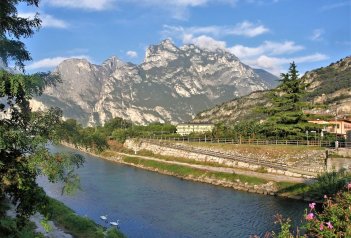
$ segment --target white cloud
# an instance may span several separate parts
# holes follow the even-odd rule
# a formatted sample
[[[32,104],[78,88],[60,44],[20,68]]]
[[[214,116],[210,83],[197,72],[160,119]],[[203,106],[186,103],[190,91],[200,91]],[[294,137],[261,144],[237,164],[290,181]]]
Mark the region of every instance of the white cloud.
[[[245,59],[246,58],[251,58],[260,55],[264,54],[275,55],[287,54],[299,51],[304,49],[304,47],[300,45],[296,45],[294,41],[275,42],[269,41],[265,41],[260,45],[256,47],[248,47],[241,45],[236,45],[228,49],[231,53],[235,54],[237,57]]]
[[[322,29],[315,29],[312,34],[310,38],[312,41],[319,41],[323,40],[322,35],[324,34],[324,30]]]
[[[248,21],[244,21],[244,22],[239,23],[232,29],[227,29],[227,34],[230,35],[237,35],[250,37],[254,37],[265,33],[269,31],[269,29],[262,25],[256,25]]]
[[[138,55],[136,51],[128,51],[127,50],[126,55],[131,58],[136,58]]]
[[[211,37],[205,35],[201,35],[201,36],[193,38],[190,38],[189,36],[189,42],[187,43],[191,43],[200,47],[201,48],[207,49],[213,51],[217,50],[215,49],[220,49],[225,50],[226,48],[226,42],[216,40]]]
[[[198,37],[201,35],[209,35],[213,37],[220,37],[224,36],[233,35],[249,37],[254,37],[265,33],[270,30],[262,24],[255,24],[248,21],[244,21],[232,26],[216,26],[186,27],[178,26],[164,25],[161,33],[165,38],[169,37],[173,37],[182,39],[185,44],[186,39],[190,36],[194,37]]]
[[[316,53],[314,54],[296,57],[291,57],[287,58],[283,57],[280,58],[276,57],[271,57],[266,55],[262,55],[260,56],[256,59],[247,60],[246,63],[254,67],[261,68],[262,68],[278,76],[281,72],[285,71],[284,70],[283,66],[288,64],[294,61],[294,62],[298,64],[301,63],[307,63],[321,61],[329,58],[325,54]]]
[[[346,7],[344,6],[349,7],[351,4],[351,2],[348,0],[347,1],[336,3],[325,5],[320,8],[321,11],[327,11],[332,10],[337,8]]]
[[[51,6],[58,7],[71,8],[82,9],[98,11],[106,10],[113,6],[116,1],[117,0],[44,0],[43,3]]]
[[[50,69],[55,67],[61,63],[63,61],[67,59],[73,58],[84,59],[91,61],[89,56],[83,55],[76,55],[78,56],[73,56],[65,57],[61,56],[50,58],[46,58],[41,60],[35,61],[27,66],[26,67],[27,70],[37,70]]]
[[[54,16],[43,13],[42,12],[39,16],[39,17],[42,21],[41,26],[45,28],[66,28],[68,27],[68,23],[67,23],[63,20],[55,18]],[[35,12],[31,12],[23,13],[25,12],[21,12],[17,15],[20,17],[24,18],[28,18],[33,19],[36,14]]]
[[[319,61],[327,59],[326,55],[318,53],[297,57],[288,57],[287,55],[305,50],[304,46],[297,44],[293,41],[285,41],[281,42],[269,41],[263,41],[260,45],[253,47],[237,44],[239,45],[227,46],[226,42],[215,38],[230,35],[238,34],[246,36],[254,36],[269,31],[267,27],[257,25],[244,21],[232,27],[209,26],[199,27],[189,27],[185,28],[181,26],[174,26],[164,25],[161,34],[166,38],[170,37],[180,39],[185,44],[194,44],[202,48],[208,49],[213,51],[217,49],[225,50],[234,54],[243,62],[253,67],[262,68],[274,74],[279,75],[290,62],[294,61],[297,63],[303,63]]]

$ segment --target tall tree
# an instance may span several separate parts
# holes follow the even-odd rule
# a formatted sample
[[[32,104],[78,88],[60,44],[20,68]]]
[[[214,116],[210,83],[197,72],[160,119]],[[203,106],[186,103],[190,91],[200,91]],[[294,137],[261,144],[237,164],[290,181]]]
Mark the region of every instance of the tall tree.
[[[294,62],[290,64],[289,71],[286,73],[281,74],[281,83],[270,95],[272,105],[265,111],[269,116],[266,123],[265,132],[268,136],[274,136],[283,137],[300,135],[310,126],[307,122],[306,118],[302,110],[307,104],[301,100],[305,92],[305,88],[306,86],[299,76],[296,65]]]
[[[19,227],[23,226],[31,215],[37,211],[45,211],[47,197],[42,188],[38,186],[36,179],[39,175],[46,174],[51,182],[60,181],[66,182],[65,191],[70,191],[79,179],[72,170],[83,163],[83,158],[77,155],[51,154],[46,147],[47,142],[56,140],[56,129],[61,120],[61,111],[56,108],[52,108],[45,112],[32,113],[29,102],[32,96],[41,94],[46,86],[55,82],[58,78],[42,73],[28,75],[24,74],[24,62],[31,59],[30,54],[21,40],[22,37],[31,37],[40,26],[40,20],[37,14],[33,20],[19,17],[16,7],[21,1],[29,6],[38,6],[39,0],[1,0],[0,5],[0,58],[7,66],[10,61],[22,70],[23,74],[14,74],[0,69],[0,198],[8,197],[16,207]],[[0,223],[0,235],[2,227]]]

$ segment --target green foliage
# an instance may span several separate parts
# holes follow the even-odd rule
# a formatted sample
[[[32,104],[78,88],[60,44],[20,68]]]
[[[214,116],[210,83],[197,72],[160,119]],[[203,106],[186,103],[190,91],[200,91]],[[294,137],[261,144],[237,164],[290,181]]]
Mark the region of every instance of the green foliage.
[[[49,212],[49,219],[52,220],[61,227],[66,230],[75,237],[80,238],[84,238],[88,237],[93,238],[104,238],[102,237],[121,238],[125,236],[121,233],[115,229],[110,229],[106,232],[106,236],[104,235],[104,231],[102,227],[96,224],[91,220],[85,217],[81,217],[74,213],[71,209],[67,207],[62,203],[58,201],[53,199],[49,199],[48,207],[47,208]]]
[[[118,128],[120,129],[115,129],[112,134],[112,138],[117,141],[121,143],[125,143],[124,142],[126,139],[128,135],[128,131],[124,129]]]
[[[32,237],[40,238],[44,237],[43,235],[35,232],[35,228],[36,228],[35,224],[31,222],[27,223],[23,226],[18,226],[19,222],[18,223],[18,219],[5,216],[4,217],[0,217],[0,236],[3,238],[34,238]]]
[[[272,232],[272,238],[294,238],[294,236],[291,232],[291,221],[289,218],[285,219],[280,215],[279,214],[275,216],[276,220],[275,223],[278,224],[279,224],[280,228],[281,231],[277,234],[274,232]]]
[[[142,159],[135,157],[124,157],[122,161],[133,164],[149,168],[157,169],[159,171],[163,171],[171,173],[176,176],[187,177],[187,176],[195,178],[198,177],[206,177],[218,179],[225,180],[232,182],[236,182],[239,180],[244,183],[246,182],[250,184],[257,185],[263,184],[267,182],[266,180],[260,178],[242,175],[237,174],[233,173],[232,174],[221,172],[212,172],[204,170],[193,168],[186,166],[171,164],[155,161]]]
[[[95,128],[91,127],[83,128],[76,120],[72,119],[67,120],[62,122],[59,126],[57,135],[60,140],[68,142],[78,146],[81,146],[87,149],[89,148],[93,149],[97,151],[102,151],[108,147],[107,141],[110,135],[104,127],[99,127]]]
[[[350,191],[342,191],[331,197],[327,197],[324,199],[322,212],[316,212],[315,208],[310,208],[308,212],[306,211],[305,219],[307,220],[305,227],[307,231],[306,232],[309,237],[319,237],[330,238],[347,237],[351,237],[351,195]],[[308,214],[313,214],[313,218],[311,219],[308,218]]]
[[[314,198],[317,199],[321,199],[326,195],[331,195],[335,194],[339,191],[345,186],[347,182],[351,180],[351,174],[343,170],[340,170],[342,171],[324,173],[318,176],[317,178],[317,182],[311,185],[309,189],[309,195]]]
[[[104,124],[104,126],[92,127],[83,128],[82,126],[73,119],[70,119],[62,123],[62,125],[59,130],[60,139],[67,142],[87,148],[92,148],[101,151],[109,147],[108,146],[107,142],[110,138],[122,143],[129,137],[136,137],[156,135],[163,135],[163,136],[172,134],[176,132],[176,126],[169,124],[155,123],[151,123],[145,126],[141,125],[133,125],[132,123],[121,118],[114,118]]]
[[[57,140],[57,126],[61,120],[61,111],[56,108],[52,108],[45,112],[32,113],[28,101],[35,95],[40,95],[46,86],[54,84],[58,80],[57,76],[50,76],[44,73],[40,73],[32,75],[15,74],[0,70],[0,197],[7,195],[16,207],[16,229],[21,230],[28,226],[28,217],[38,211],[44,212],[47,202],[47,197],[42,188],[37,185],[36,178],[40,175],[48,175],[52,182],[61,181],[65,182],[70,191],[72,187],[69,183],[78,181],[72,171],[74,167],[79,167],[83,160],[80,158],[67,156],[58,160],[57,155],[51,155],[46,148],[46,143]],[[32,20],[19,17],[16,8],[18,3],[22,2],[28,5],[38,6],[38,0],[10,0],[0,2],[0,58],[6,65],[11,61],[23,69],[24,61],[29,60],[30,56],[23,43],[19,41],[21,37],[30,37],[40,25],[40,21],[37,16]]]
[[[276,234],[273,232],[273,237],[289,238],[308,237],[319,237],[328,238],[351,237],[351,178],[344,174],[330,173],[320,177],[318,183],[327,185],[336,192],[327,191],[330,196],[324,195],[323,198],[323,205],[321,209],[316,210],[316,203],[309,203],[309,209],[305,211],[304,219],[305,223],[302,227],[304,235],[300,236],[298,228],[296,233],[291,232],[291,223],[290,219],[285,219],[279,214],[277,220],[281,227],[280,233]],[[342,175],[344,179],[342,185],[336,187],[340,188],[337,191],[335,185],[338,185]],[[330,186],[331,180],[333,185]],[[268,238],[272,236],[264,236]]]
[[[272,106],[263,110],[267,113],[268,117],[266,121],[263,125],[262,133],[269,137],[293,139],[299,139],[304,138],[305,131],[312,130],[318,131],[320,126],[314,124],[308,123],[306,115],[302,112],[302,108],[307,107],[307,103],[302,101],[302,99],[305,94],[305,89],[307,85],[300,79],[294,61],[290,66],[288,73],[281,75],[281,84],[276,89],[271,92],[270,97]]]
[[[22,2],[28,5],[33,5],[38,7],[39,0],[9,0],[5,1],[0,1],[0,58],[7,66],[8,60],[14,61],[16,65],[23,69],[24,65],[24,61],[27,61],[31,59],[30,54],[25,48],[24,43],[19,40],[22,36],[26,38],[31,37],[34,33],[34,31],[39,29],[41,21],[37,15],[32,19],[30,20],[19,16],[16,8],[18,3]]]
[[[351,67],[344,65],[348,62],[345,60],[342,62],[340,61],[333,64],[328,67],[324,67],[316,70],[313,74],[315,81],[321,82],[314,90],[314,91],[305,95],[305,100],[307,101],[317,96],[324,94],[328,95],[332,93],[341,89],[351,89],[351,73],[349,69]],[[334,101],[339,100],[345,96],[341,95],[339,99],[337,97]]]

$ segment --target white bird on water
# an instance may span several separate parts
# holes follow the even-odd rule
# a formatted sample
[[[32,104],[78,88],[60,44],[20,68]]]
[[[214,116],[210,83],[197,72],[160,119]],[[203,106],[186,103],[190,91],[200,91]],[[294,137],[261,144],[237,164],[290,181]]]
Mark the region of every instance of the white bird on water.
[[[115,221],[117,222],[110,222],[111,225],[115,226],[119,226],[119,220]]]
[[[107,219],[107,215],[103,215],[99,217],[101,218],[100,219],[104,220],[105,222]]]

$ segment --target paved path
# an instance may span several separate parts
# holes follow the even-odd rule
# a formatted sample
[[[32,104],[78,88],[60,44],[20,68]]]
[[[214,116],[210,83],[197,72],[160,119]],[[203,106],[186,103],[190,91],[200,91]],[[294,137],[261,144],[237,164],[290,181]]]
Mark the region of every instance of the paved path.
[[[261,173],[253,171],[240,169],[237,168],[219,167],[204,165],[193,164],[175,161],[169,161],[156,158],[148,156],[143,156],[123,153],[115,152],[116,153],[120,155],[125,156],[135,157],[143,159],[155,161],[170,164],[175,164],[190,167],[199,169],[204,170],[216,172],[233,173],[237,174],[250,176],[265,179],[270,181],[283,182],[306,183],[312,183],[313,181],[312,179],[300,178],[283,175],[266,173]]]
[[[49,223],[51,227],[51,231],[47,233],[41,224],[41,220],[42,221],[44,217],[40,213],[36,213],[30,217],[30,221],[34,222],[37,227],[35,230],[35,231],[43,234],[45,236],[43,237],[52,238],[72,238],[73,236],[69,234],[64,232],[61,228],[57,227],[52,221],[47,222]],[[10,209],[6,211],[6,215],[11,217],[14,218],[16,217],[15,207],[12,205],[11,205]]]

